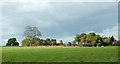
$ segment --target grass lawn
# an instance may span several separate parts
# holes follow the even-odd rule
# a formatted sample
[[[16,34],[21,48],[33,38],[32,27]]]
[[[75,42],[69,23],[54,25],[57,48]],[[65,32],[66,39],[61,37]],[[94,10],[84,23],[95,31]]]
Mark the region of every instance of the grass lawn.
[[[108,46],[110,47],[2,47],[2,61],[5,62],[117,62],[118,60],[118,49],[117,45],[116,47],[112,47]]]

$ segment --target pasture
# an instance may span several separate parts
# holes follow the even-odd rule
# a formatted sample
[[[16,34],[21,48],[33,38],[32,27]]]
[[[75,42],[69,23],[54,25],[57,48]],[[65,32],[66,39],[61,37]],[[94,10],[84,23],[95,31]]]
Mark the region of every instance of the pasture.
[[[117,45],[116,47],[109,46],[107,47],[2,47],[2,62],[118,62],[118,49]]]

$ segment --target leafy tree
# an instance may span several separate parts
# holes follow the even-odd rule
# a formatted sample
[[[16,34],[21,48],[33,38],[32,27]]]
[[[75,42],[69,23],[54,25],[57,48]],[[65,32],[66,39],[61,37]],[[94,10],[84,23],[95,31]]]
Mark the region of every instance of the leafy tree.
[[[110,45],[112,45],[112,42],[116,41],[115,40],[113,36],[110,38]]]
[[[113,36],[108,38],[107,37],[103,38],[104,46],[112,45],[112,42],[116,41],[115,40]]]
[[[84,33],[81,33],[79,37],[81,37],[79,38],[84,37],[88,35]]]
[[[51,39],[51,42],[55,42],[56,44],[56,39]]]
[[[39,28],[28,26],[25,27],[24,35],[28,40],[29,38],[31,42],[33,38],[40,38],[38,37],[42,36],[39,30],[37,29]],[[30,47],[31,45],[33,43],[30,43]]]
[[[30,46],[30,41],[31,43],[30,39],[27,39],[27,38],[22,41],[22,46]]]
[[[42,44],[45,45],[47,45],[47,42],[44,40]]]
[[[56,43],[55,41],[52,41],[52,46],[57,44]]]
[[[101,46],[103,44],[99,43],[98,42],[97,46]]]
[[[17,38],[12,38],[8,39],[8,42],[6,44],[6,46],[19,46],[19,44],[16,39]]]
[[[97,43],[100,38],[101,38],[100,35],[97,35],[93,38],[96,40]]]
[[[49,37],[48,39],[47,37],[46,41],[50,41]]]
[[[89,33],[86,39],[86,41],[90,42],[95,40],[95,38],[96,34],[94,33]]]
[[[83,35],[85,36],[81,37],[81,41],[79,42],[84,43],[86,42],[86,39],[87,35]]]
[[[51,44],[51,42],[49,38],[46,39],[47,45]]]
[[[63,41],[61,39],[59,45],[63,45]]]
[[[68,41],[67,46],[71,46],[71,42],[69,42]]]
[[[40,39],[41,38],[33,38],[32,43],[33,41],[33,45],[34,43],[37,47],[38,46],[41,44]]]
[[[44,40],[42,39],[40,39],[40,41],[42,44]]]
[[[74,46],[76,46],[76,42],[74,40],[71,45]]]
[[[96,40],[95,40],[91,42],[92,47],[93,46],[96,46]]]
[[[104,44],[102,45],[107,46],[108,46],[110,41],[109,42],[109,38],[105,37],[102,38]]]
[[[75,40],[73,41],[78,42],[79,45],[80,40],[81,40],[78,34],[76,34]]]

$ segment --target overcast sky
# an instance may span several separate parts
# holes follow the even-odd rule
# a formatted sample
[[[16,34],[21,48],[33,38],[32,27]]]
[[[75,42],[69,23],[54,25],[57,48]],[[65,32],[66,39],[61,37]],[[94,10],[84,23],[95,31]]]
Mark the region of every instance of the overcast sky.
[[[79,34],[83,32],[86,33],[95,32],[96,34],[100,34],[101,36],[105,36],[110,37],[113,35],[117,40],[118,38],[118,3],[108,2],[105,3],[101,2],[63,2],[45,2],[33,1],[31,2],[18,2],[4,3],[2,6],[2,41],[2,45],[5,45],[6,44],[8,39],[13,37],[17,38],[17,40],[21,45],[21,41],[24,39],[25,39],[23,35],[25,27],[28,26],[35,26],[41,31],[42,35],[42,37],[39,37],[44,39],[47,38],[56,38],[58,42],[61,38],[64,42],[73,41],[74,38],[76,34]]]

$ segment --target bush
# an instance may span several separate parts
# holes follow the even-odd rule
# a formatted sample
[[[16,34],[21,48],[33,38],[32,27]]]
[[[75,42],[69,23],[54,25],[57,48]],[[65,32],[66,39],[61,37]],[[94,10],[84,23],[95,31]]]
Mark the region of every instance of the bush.
[[[101,46],[103,44],[99,43],[98,42],[97,46]]]

